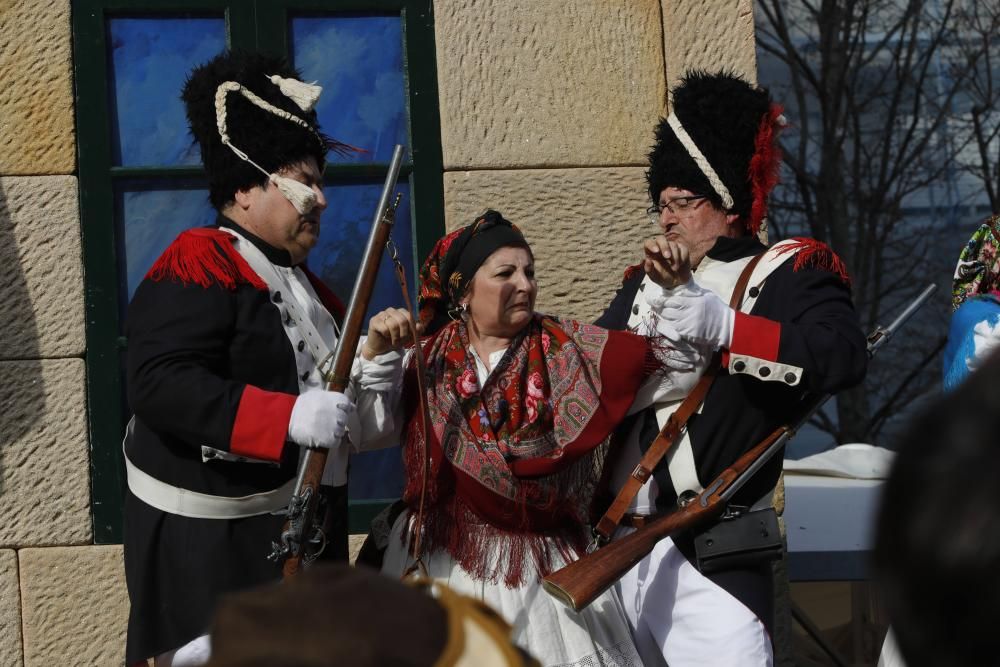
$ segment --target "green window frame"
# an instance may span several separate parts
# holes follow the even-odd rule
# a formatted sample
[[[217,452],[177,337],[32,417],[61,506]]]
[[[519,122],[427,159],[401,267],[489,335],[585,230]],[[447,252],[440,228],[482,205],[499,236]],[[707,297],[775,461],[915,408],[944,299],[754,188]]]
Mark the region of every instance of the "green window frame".
[[[121,333],[120,276],[114,200],[114,184],[128,179],[151,178],[180,181],[204,178],[202,167],[126,167],[113,164],[106,30],[106,19],[118,17],[224,16],[228,48],[255,49],[290,57],[288,30],[274,30],[274,26],[287,26],[291,15],[398,13],[402,23],[404,72],[409,122],[409,159],[399,177],[409,181],[414,245],[414,266],[419,266],[444,230],[443,179],[432,3],[420,0],[73,0],[72,15],[81,224],[85,283],[87,403],[91,454],[91,497],[95,544],[121,543],[125,482],[121,443],[126,418],[121,401],[123,376],[120,359],[127,343]],[[326,165],[324,183],[382,182],[388,163]],[[365,531],[370,518],[386,504],[386,500],[351,502],[351,532]]]

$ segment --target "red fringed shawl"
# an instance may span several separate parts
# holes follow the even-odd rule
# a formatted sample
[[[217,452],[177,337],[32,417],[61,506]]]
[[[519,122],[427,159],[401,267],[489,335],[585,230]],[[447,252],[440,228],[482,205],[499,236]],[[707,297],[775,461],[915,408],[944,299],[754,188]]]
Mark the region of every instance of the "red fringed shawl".
[[[553,538],[564,559],[587,545],[584,527],[609,435],[625,415],[650,367],[651,347],[643,338],[626,332],[607,331],[594,326],[536,315],[480,388],[464,323],[454,322],[440,330],[426,345],[431,443],[424,540],[429,549],[443,548],[474,577],[515,587],[527,577],[549,572],[553,566],[549,544]],[[420,501],[424,445],[420,410],[411,409],[405,444],[407,483],[404,498],[412,508]],[[411,368],[405,384],[412,402],[415,383]],[[534,569],[526,567],[528,557],[534,560]]]

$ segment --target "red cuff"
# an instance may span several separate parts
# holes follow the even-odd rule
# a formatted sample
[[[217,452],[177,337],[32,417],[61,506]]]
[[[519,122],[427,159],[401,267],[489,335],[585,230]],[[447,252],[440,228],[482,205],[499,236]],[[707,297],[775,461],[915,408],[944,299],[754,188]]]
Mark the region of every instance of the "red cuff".
[[[231,454],[275,462],[280,461],[286,440],[291,413],[297,396],[278,392],[269,392],[247,384],[241,397],[232,431],[229,449]]]
[[[732,343],[729,349],[730,355],[739,355],[752,357],[768,361],[778,361],[781,327],[780,323],[763,317],[750,315],[737,311],[735,318]]]

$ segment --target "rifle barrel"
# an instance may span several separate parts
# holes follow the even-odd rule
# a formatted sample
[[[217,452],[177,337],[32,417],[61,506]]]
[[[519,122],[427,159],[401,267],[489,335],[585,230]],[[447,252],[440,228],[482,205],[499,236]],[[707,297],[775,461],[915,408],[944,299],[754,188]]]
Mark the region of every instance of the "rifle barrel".
[[[349,383],[349,377],[371,295],[375,284],[382,253],[390,234],[394,218],[394,210],[390,212],[390,203],[401,166],[404,148],[396,144],[375,214],[358,274],[353,287],[340,337],[337,344],[327,386],[327,390],[343,392]],[[306,550],[307,531],[311,531],[319,498],[319,489],[329,452],[325,449],[306,449],[301,462],[282,538],[283,543],[286,535],[291,535],[290,544],[291,553],[286,554],[283,566],[283,574],[286,579],[298,573]]]

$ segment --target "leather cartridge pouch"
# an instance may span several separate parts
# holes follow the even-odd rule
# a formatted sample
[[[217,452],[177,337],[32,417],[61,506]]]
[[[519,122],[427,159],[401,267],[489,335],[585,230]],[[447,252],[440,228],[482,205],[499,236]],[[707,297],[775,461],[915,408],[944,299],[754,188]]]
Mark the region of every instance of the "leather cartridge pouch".
[[[707,530],[693,536],[697,566],[702,573],[709,573],[725,569],[750,568],[781,558],[783,551],[783,543],[778,524],[777,515],[773,507],[753,511],[728,512]]]

